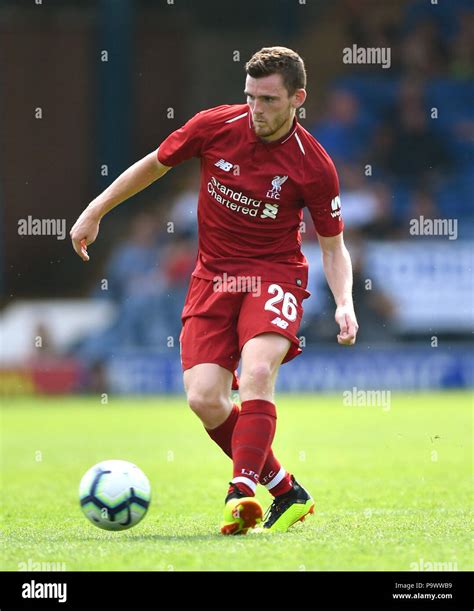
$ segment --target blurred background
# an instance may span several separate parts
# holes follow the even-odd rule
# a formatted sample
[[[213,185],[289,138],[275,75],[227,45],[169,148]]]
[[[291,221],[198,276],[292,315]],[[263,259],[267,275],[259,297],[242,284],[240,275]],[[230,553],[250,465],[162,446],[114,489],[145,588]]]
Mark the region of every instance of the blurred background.
[[[187,162],[104,218],[98,240],[90,249],[91,261],[86,265],[73,253],[67,233],[85,206],[131,164],[158,147],[161,141],[198,111],[225,103],[243,103],[244,63],[262,46],[283,45],[296,49],[305,60],[308,73],[308,98],[298,120],[328,150],[339,171],[346,240],[354,265],[354,299],[360,326],[358,345],[350,351],[337,346],[333,301],[323,274],[316,236],[308,216],[303,227],[303,250],[310,263],[310,292],[300,333],[304,354],[280,370],[279,390],[328,391],[351,387],[407,389],[468,387],[472,385],[472,241],[474,215],[472,194],[474,122],[473,102],[474,13],[471,1],[387,0],[198,0],[5,0],[0,3],[0,102],[2,145],[0,152],[0,289],[0,385],[7,394],[44,393],[130,393],[183,392],[179,352],[180,314],[196,255],[199,161]],[[345,50],[354,48],[391,50],[386,65],[344,61]]]

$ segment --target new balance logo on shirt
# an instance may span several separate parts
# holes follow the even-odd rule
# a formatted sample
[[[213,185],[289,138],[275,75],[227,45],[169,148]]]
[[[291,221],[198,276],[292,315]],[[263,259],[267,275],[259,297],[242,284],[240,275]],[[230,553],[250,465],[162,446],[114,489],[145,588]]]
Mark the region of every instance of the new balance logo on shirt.
[[[224,160],[225,159],[221,159],[215,163],[215,167],[216,166],[220,168],[227,172],[228,172],[233,168],[233,164]]]
[[[287,328],[289,323],[279,317],[276,317],[270,322],[283,329],[285,329]]]

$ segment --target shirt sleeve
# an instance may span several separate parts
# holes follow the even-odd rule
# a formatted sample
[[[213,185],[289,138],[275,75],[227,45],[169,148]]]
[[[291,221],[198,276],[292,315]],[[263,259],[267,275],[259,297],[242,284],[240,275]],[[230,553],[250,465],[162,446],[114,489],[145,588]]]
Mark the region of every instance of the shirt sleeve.
[[[162,164],[172,167],[180,163],[193,157],[199,157],[201,154],[207,131],[206,127],[208,122],[209,111],[201,111],[192,117],[187,123],[177,130],[171,133],[160,145],[158,151],[158,159]]]
[[[342,232],[344,225],[341,213],[341,203],[339,191],[339,182],[336,169],[331,159],[327,157],[324,162],[323,170],[315,173],[305,182],[303,195],[305,204],[309,210],[316,230],[322,237],[331,237],[337,235]]]

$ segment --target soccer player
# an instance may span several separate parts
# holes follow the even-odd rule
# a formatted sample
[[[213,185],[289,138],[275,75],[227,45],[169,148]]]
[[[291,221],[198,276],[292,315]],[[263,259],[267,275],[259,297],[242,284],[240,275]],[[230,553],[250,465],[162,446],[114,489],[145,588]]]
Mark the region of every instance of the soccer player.
[[[344,244],[338,178],[334,165],[325,150],[297,121],[296,111],[306,100],[306,74],[302,57],[285,47],[268,47],[256,52],[246,65],[245,104],[224,105],[197,113],[182,127],[168,136],[157,149],[130,167],[84,210],[70,232],[74,249],[85,262],[89,260],[87,248],[97,238],[101,217],[119,204],[154,182],[176,165],[192,157],[201,158],[201,181],[198,205],[199,249],[182,314],[181,357],[187,400],[209,435],[233,461],[233,477],[226,495],[222,534],[244,534],[263,520],[263,530],[282,532],[314,510],[312,497],[280,463],[271,448],[276,426],[275,381],[280,365],[301,353],[297,333],[303,313],[302,301],[307,298],[307,261],[301,251],[300,225],[304,206],[309,209],[321,246],[324,271],[336,304],[335,319],[339,326],[338,344],[353,345],[358,329],[352,298],[352,271],[350,257]],[[265,516],[254,494],[259,482],[275,497]],[[241,404],[240,408],[230,400],[232,386],[238,385]],[[233,375],[241,360],[240,381]]]

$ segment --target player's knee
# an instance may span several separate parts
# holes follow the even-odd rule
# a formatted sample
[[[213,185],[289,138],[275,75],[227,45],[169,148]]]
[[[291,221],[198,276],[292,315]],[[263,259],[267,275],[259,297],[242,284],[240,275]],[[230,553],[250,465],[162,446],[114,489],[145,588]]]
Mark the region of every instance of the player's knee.
[[[241,391],[250,390],[258,392],[266,392],[271,387],[272,381],[272,370],[269,364],[264,362],[258,362],[249,366],[243,370],[239,385]]]
[[[189,390],[187,398],[188,404],[192,411],[200,418],[206,420],[209,415],[226,408],[226,403],[225,398],[217,394],[201,392],[203,391]]]

